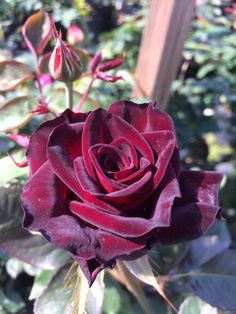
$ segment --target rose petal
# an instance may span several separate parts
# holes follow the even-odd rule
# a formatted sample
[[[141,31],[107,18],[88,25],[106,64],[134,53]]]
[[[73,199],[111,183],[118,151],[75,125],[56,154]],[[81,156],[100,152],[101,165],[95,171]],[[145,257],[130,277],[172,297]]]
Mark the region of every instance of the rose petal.
[[[97,247],[97,253],[96,258],[88,260],[87,261],[83,259],[79,259],[75,257],[79,263],[83,272],[88,280],[90,286],[91,286],[99,272],[106,267],[110,267],[114,266],[116,258],[130,259],[135,258],[144,254],[147,250],[147,245],[146,241],[142,241],[138,242],[133,240],[133,241],[123,238],[117,236],[97,229],[96,233],[96,237],[101,245]]]
[[[64,138],[65,142],[63,144],[62,139],[58,138],[57,133],[57,129],[52,133],[48,142],[48,146],[47,150],[48,154],[48,159],[55,173],[68,187],[72,191],[80,198],[89,203],[93,204],[102,210],[114,213],[119,213],[119,210],[115,208],[103,201],[98,199],[87,190],[83,190],[82,185],[80,182],[80,177],[76,178],[76,173],[73,165],[73,161],[68,153],[67,149],[68,149],[66,138],[75,137],[77,140],[76,144],[80,147],[79,141],[81,138],[72,133],[76,133],[76,128],[75,123],[69,127],[67,125],[67,132]],[[70,134],[69,129],[71,132]]]
[[[178,243],[195,239],[201,236],[206,233],[213,223],[219,210],[219,207],[207,204],[199,203],[194,203],[181,207],[173,208],[172,212],[171,223],[170,227],[164,228],[159,229],[156,235],[157,239],[163,244],[171,244]]]
[[[138,165],[138,158],[137,153],[134,147],[129,140],[123,137],[119,137],[110,144],[116,147],[117,147],[125,153],[126,153],[129,159],[130,159],[130,163],[132,167],[137,167]]]
[[[147,168],[152,168],[149,161],[146,159],[142,157],[140,159],[140,164],[139,169],[126,177],[118,181],[120,182],[131,185],[132,184],[139,180],[143,177],[147,170]]]
[[[111,114],[106,111],[102,109],[98,109],[90,114],[87,119],[85,125],[83,133],[83,154],[85,165],[89,175],[96,180],[96,175],[92,164],[90,160],[88,151],[91,146],[101,143],[105,144],[109,144],[116,139],[120,137],[129,137],[129,138],[133,145],[140,154],[152,163],[154,163],[154,158],[152,150],[147,142],[137,130],[123,120],[116,116]],[[96,130],[96,132],[93,131]]]
[[[45,220],[49,219],[52,215],[56,215],[65,213],[66,207],[66,192],[67,188],[65,186],[55,175],[48,161],[46,161],[34,175],[27,182],[24,186],[22,197],[22,204],[25,211],[24,223],[24,227],[30,227],[32,231],[40,229],[45,222]]]
[[[157,171],[154,176],[154,183],[155,189],[161,181],[165,174],[166,169],[168,165],[174,150],[175,146],[175,135],[173,132],[169,131],[155,131],[157,132],[152,132],[143,134],[145,138],[153,149],[157,156],[157,160],[155,166],[157,170]]]
[[[101,191],[100,184],[96,184],[88,175],[86,169],[84,165],[83,157],[81,155],[74,160],[74,167],[77,179],[81,186],[84,191],[87,191],[91,193],[100,193]]]
[[[109,146],[110,147],[109,145],[95,145],[91,147],[89,151],[89,154],[95,170],[98,177],[99,181],[105,190],[105,191],[110,192],[116,191],[122,189],[126,187],[127,185],[120,183],[110,178],[105,174],[96,157],[97,153],[100,148]]]
[[[154,196],[156,203],[153,216],[152,218],[155,222],[156,220],[162,224],[162,226],[170,226],[171,214],[171,212],[172,206],[176,197],[181,197],[181,194],[178,180],[174,171],[171,165],[169,165],[165,173],[165,175],[162,181],[160,186],[157,190],[158,193]]]
[[[135,203],[136,204],[138,198],[138,200],[139,204],[145,197],[146,199],[146,189],[143,187],[148,186],[149,190],[153,191],[151,187],[152,185],[153,187],[153,183],[152,176],[153,178],[152,170],[148,167],[147,167],[142,177],[141,178],[125,188],[121,190],[113,192],[106,194],[97,194],[98,197],[106,202],[108,202],[117,206],[122,206],[123,209],[132,206],[133,208]],[[135,201],[133,200],[136,199]]]
[[[135,238],[140,237],[148,233],[153,229],[159,225],[158,221],[155,222],[152,220],[142,218],[132,217],[133,218],[109,214],[104,212],[102,212],[94,207],[75,201],[70,202],[70,210],[81,219],[101,229],[126,238]]]
[[[47,121],[40,125],[40,126],[33,134],[30,139],[29,145],[27,149],[26,154],[29,164],[31,175],[31,176],[47,161],[46,150],[46,149],[48,138],[50,134],[56,126],[64,122],[65,120],[64,116],[60,116],[52,120],[48,121]]]
[[[167,130],[175,132],[173,122],[171,118],[168,114],[157,109],[155,103],[149,103],[137,104],[130,101],[122,100],[124,101],[119,101],[112,104],[108,109],[108,111],[120,117],[125,120],[140,132],[145,132],[162,131]]]
[[[46,149],[49,136],[55,128],[66,121],[72,123],[75,121],[77,122],[81,121],[82,122],[86,119],[86,115],[81,113],[74,113],[68,109],[62,114],[62,115],[52,120],[47,121],[40,125],[40,126],[33,134],[30,139],[30,142],[26,153],[29,164],[31,175],[33,175],[43,163],[47,160]]]
[[[180,199],[178,204],[183,205],[194,202],[207,203],[211,205],[218,205],[218,194],[221,181],[222,181],[223,175],[219,173],[208,171],[182,171],[180,177],[180,183],[182,194],[182,198]]]

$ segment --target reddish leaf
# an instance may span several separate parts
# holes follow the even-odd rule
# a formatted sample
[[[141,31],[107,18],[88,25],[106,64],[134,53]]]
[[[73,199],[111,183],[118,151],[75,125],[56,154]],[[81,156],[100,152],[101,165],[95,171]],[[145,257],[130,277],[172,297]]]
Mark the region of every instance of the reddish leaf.
[[[1,124],[0,131],[3,132],[10,132],[14,130],[20,129],[22,127],[31,119],[33,115],[31,112],[35,107],[37,103],[35,99],[29,96],[21,96],[13,99],[5,103],[5,104],[0,107]]]
[[[31,51],[36,57],[40,55],[43,51],[51,37],[52,33],[51,32],[51,24],[50,19],[47,13],[42,10],[41,10],[36,13],[30,16],[27,20],[23,26],[22,31],[25,41],[28,47]]]
[[[99,52],[97,52],[94,56],[91,61],[90,66],[92,73],[93,74],[94,74],[96,70],[102,59],[102,54],[99,50]]]
[[[10,60],[12,61],[4,61],[0,62],[0,79],[1,83],[0,92],[6,92],[14,89],[19,85],[28,80],[32,79],[34,75],[31,69],[31,68],[24,64],[16,61]]]
[[[47,106],[42,104],[38,104],[36,108],[31,111],[31,113],[35,115],[46,114],[50,112],[50,111],[47,107]]]
[[[100,64],[99,69],[99,71],[104,72],[117,68],[123,64],[125,60],[126,59],[122,58],[120,59],[116,59],[110,60],[104,63]]]
[[[9,156],[17,167],[22,168],[27,167],[28,166],[28,162],[27,159],[24,160],[20,162],[16,161],[14,157],[13,156],[9,154]]]
[[[96,75],[97,78],[107,82],[113,83],[119,80],[123,80],[123,77],[121,76],[116,76],[106,75],[105,73],[101,72],[97,72]]]
[[[49,52],[45,54],[40,58],[38,65],[38,72],[41,74],[48,74],[49,72],[49,67],[48,69],[49,62],[52,52]]]
[[[29,143],[29,136],[24,134],[9,134],[8,137],[12,140],[14,141],[19,145],[24,148],[27,148]]]

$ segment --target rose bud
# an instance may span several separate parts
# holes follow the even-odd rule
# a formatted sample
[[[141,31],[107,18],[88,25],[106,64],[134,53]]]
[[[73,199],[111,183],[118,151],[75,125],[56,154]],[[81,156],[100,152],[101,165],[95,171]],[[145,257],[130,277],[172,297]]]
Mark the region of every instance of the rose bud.
[[[76,45],[80,44],[84,39],[84,34],[80,27],[74,23],[72,23],[68,29],[67,32],[67,40],[69,44],[73,46]]]
[[[56,41],[56,45],[53,51],[49,61],[49,70],[53,78],[56,80],[64,82],[72,82],[78,79],[82,72],[82,64],[79,57],[76,52],[70,45],[63,42],[61,37],[61,33],[57,36]]]
[[[27,158],[31,175],[23,190],[22,203],[25,212],[24,227],[41,233],[48,241],[69,252],[78,263],[91,285],[99,271],[114,264],[116,259],[133,260],[147,253],[156,242],[166,245],[198,238],[208,230],[219,215],[218,192],[222,177],[220,173],[209,171],[184,171],[180,169],[178,145],[173,121],[168,114],[157,109],[155,103],[144,103],[139,105],[128,101],[118,101],[110,106],[108,110],[100,109],[85,114],[75,113],[68,109],[55,119],[43,123],[31,137],[27,152]]]

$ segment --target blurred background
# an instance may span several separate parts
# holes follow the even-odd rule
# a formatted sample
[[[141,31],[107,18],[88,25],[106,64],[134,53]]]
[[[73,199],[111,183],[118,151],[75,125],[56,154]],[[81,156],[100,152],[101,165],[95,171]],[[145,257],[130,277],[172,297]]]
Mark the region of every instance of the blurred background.
[[[220,195],[220,203],[223,208],[223,215],[227,222],[227,231],[230,235],[232,249],[236,244],[236,67],[236,1],[224,0],[199,0],[195,2],[194,14],[189,27],[180,60],[176,60],[176,73],[168,95],[168,101],[160,107],[168,111],[174,119],[180,145],[182,168],[189,169],[216,170],[224,174]],[[35,69],[35,60],[27,48],[21,34],[22,25],[31,14],[42,8],[52,16],[56,23],[56,28],[62,30],[63,39],[67,40],[80,51],[85,70],[91,56],[101,49],[104,59],[125,56],[125,62],[115,73],[125,79],[112,84],[99,81],[94,84],[85,111],[100,106],[105,108],[118,99],[131,99],[139,102],[151,100],[153,95],[143,95],[139,97],[135,96],[137,66],[143,33],[148,20],[150,3],[146,0],[139,1],[131,0],[66,0],[62,1],[48,0],[43,1],[33,0],[3,0],[0,5],[0,61],[15,60],[25,63]],[[6,186],[21,186],[27,178],[27,168],[16,168],[7,154],[11,154],[18,160],[23,159],[24,152],[20,146],[9,138],[5,131],[14,123],[20,125],[22,116],[31,110],[31,103],[23,101],[18,107],[9,105],[6,110],[4,105],[12,99],[26,95],[38,98],[38,91],[33,82],[27,80],[17,88],[0,92],[0,167],[0,218],[4,220],[3,208],[5,203]],[[28,265],[13,257],[9,257],[0,250],[0,314],[16,313],[23,314],[32,313],[33,301],[34,297],[28,298],[36,277],[38,285],[42,285],[47,275],[40,273],[38,269]],[[104,314],[120,314],[143,313],[134,297],[126,293],[124,287],[108,275],[106,279],[105,298],[103,309]],[[159,266],[161,274],[167,274],[185,247],[180,245],[158,249],[153,256]],[[62,86],[59,82],[52,83],[49,77],[49,83],[45,82],[44,90],[51,107],[57,114],[64,109]],[[33,131],[46,117],[39,115],[33,115],[29,122],[9,132],[14,135],[16,129],[22,133],[30,135]],[[146,293],[160,313],[173,313],[162,301],[156,301],[157,295],[148,287]],[[0,91],[16,76],[13,70],[7,72],[0,67]],[[75,99],[81,97],[89,82],[86,76],[75,83]],[[169,292],[177,305],[184,299],[170,287]],[[74,25],[76,30],[76,36],[73,32]],[[72,28],[70,35],[67,31]]]

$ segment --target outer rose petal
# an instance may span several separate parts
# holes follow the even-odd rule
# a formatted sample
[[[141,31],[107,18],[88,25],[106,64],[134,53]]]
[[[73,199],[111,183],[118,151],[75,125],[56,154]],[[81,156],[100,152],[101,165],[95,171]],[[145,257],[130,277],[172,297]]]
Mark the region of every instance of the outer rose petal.
[[[167,169],[164,177],[159,188],[157,189],[155,197],[153,194],[153,197],[157,199],[156,200],[154,212],[152,219],[152,220],[161,222],[160,223],[160,225],[165,226],[170,226],[171,222],[171,211],[174,201],[177,197],[181,197],[181,194],[178,180],[177,179],[176,175],[171,165],[169,165]]]
[[[31,230],[39,230],[47,219],[54,215],[59,215],[65,213],[66,209],[66,192],[67,188],[55,175],[50,166],[49,162],[47,161],[40,168],[35,175],[31,177],[24,186],[22,196],[22,204],[25,211],[24,223],[24,227],[30,227]]]
[[[94,207],[79,202],[73,201],[70,204],[70,210],[81,219],[88,223],[93,225],[110,233],[126,238],[137,238],[147,234],[153,229],[161,225],[157,218],[156,220],[133,217],[132,218],[122,216],[114,215],[99,211],[99,210]]]
[[[180,184],[182,194],[182,198],[177,199],[173,206],[172,213],[171,223],[169,228],[161,228],[157,235],[158,240],[162,243],[165,244],[177,243],[182,241],[191,240],[199,237],[207,231],[213,223],[220,209],[218,205],[218,192],[222,176],[221,174],[215,172],[205,171],[207,172],[199,171],[185,171],[181,173]]]
[[[157,240],[164,244],[171,244],[178,243],[195,239],[203,235],[211,226],[215,220],[220,207],[207,204],[199,203],[193,203],[185,206],[172,209],[172,214],[170,227],[164,228],[159,229],[156,235]]]
[[[122,100],[124,101],[118,101],[114,103],[109,107],[108,111],[120,117],[126,121],[134,127],[141,133],[145,132],[162,131],[167,130],[175,132],[173,122],[170,116],[166,113],[161,111],[156,108],[156,103],[151,103],[137,104],[130,101]]]
[[[223,175],[219,173],[208,171],[182,171],[180,177],[180,183],[182,194],[182,199],[178,201],[182,204],[187,204],[193,202],[199,202],[203,203],[217,206],[218,202],[218,195],[220,184],[223,178]]]
[[[30,172],[32,176],[37,170],[47,159],[46,149],[49,136],[56,126],[62,124],[66,121],[71,123],[78,122],[82,122],[86,119],[86,115],[81,113],[74,113],[68,109],[63,112],[60,116],[52,120],[47,121],[40,125],[40,126],[33,134],[30,139],[29,145],[26,153],[29,164]]]
[[[47,161],[46,149],[48,138],[50,134],[57,125],[59,125],[65,121],[65,117],[64,116],[60,116],[55,119],[44,122],[46,123],[41,124],[39,128],[34,132],[30,139],[29,145],[27,150],[26,153],[29,165],[31,175],[33,175],[43,164],[43,163]]]
[[[145,254],[149,245],[147,240],[141,241],[131,241],[127,239],[111,234],[99,230],[95,233],[98,240],[102,245],[98,247],[97,252],[97,257],[89,260],[79,259],[75,257],[78,261],[90,285],[90,287],[95,279],[98,272],[106,267],[110,266],[110,267],[114,266],[116,258],[129,259],[134,259]]]

